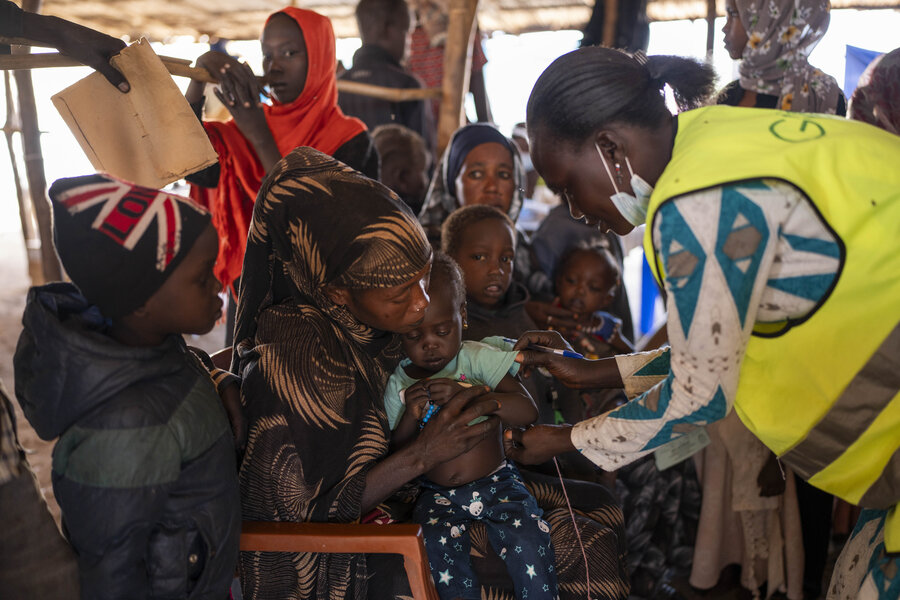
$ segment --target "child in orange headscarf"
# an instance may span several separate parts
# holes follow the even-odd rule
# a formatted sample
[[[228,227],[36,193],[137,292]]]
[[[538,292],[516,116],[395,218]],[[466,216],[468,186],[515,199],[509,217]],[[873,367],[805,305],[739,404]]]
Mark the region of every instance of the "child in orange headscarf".
[[[259,101],[262,88],[249,67],[220,52],[212,51],[201,56],[196,62],[221,81],[215,93],[233,117],[227,122],[204,122],[207,133],[219,156],[219,163],[187,178],[193,186],[192,196],[210,209],[221,241],[215,272],[218,279],[228,288],[240,276],[253,204],[264,177],[280,158],[299,146],[310,146],[330,155],[372,178],[378,177],[378,157],[365,126],[359,119],[344,116],[337,104],[335,39],[330,19],[309,10],[287,7],[269,16],[260,38],[263,56],[264,83],[272,102],[268,104]],[[202,105],[204,84],[196,80],[191,82],[185,97],[194,105]]]

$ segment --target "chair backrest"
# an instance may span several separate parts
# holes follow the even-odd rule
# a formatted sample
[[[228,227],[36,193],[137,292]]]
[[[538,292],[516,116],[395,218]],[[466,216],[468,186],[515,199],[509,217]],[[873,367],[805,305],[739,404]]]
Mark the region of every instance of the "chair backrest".
[[[402,555],[413,597],[418,600],[438,600],[429,568],[421,526],[414,524],[393,524],[387,525],[365,524],[263,522],[245,521],[242,526],[240,545],[242,551],[345,553],[381,553]]]

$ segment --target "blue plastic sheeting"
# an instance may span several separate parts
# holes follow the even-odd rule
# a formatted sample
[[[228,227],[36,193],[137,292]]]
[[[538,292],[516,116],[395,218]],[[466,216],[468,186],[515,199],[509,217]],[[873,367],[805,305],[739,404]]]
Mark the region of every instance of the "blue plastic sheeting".
[[[641,292],[640,313],[640,319],[639,328],[642,335],[648,333],[654,325],[654,315],[657,297],[659,296],[658,287],[645,255],[642,261]]]
[[[848,100],[856,88],[860,77],[870,62],[883,53],[847,45],[846,44],[845,65],[845,72],[843,90],[845,96]]]

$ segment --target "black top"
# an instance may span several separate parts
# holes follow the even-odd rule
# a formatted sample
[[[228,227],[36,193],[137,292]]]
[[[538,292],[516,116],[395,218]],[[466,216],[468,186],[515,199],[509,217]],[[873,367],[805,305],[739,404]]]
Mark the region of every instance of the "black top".
[[[503,336],[513,338],[517,338],[525,332],[537,328],[525,310],[525,304],[530,298],[529,294],[524,285],[513,280],[501,303],[497,307],[491,308],[484,307],[470,301],[467,304],[468,329],[463,332],[463,339],[479,341],[486,337],[493,336]]]
[[[22,37],[23,33],[22,10],[15,4],[8,0],[0,0],[0,35],[7,37]],[[0,44],[0,55],[6,55],[10,54],[10,46],[6,44]]]
[[[23,26],[22,17],[23,11],[15,4],[8,0],[0,0],[0,35],[8,37],[22,37],[23,32],[22,30]]]
[[[354,116],[364,121],[370,131],[382,124],[396,123],[403,125],[422,135],[429,149],[434,150],[435,134],[432,112],[429,101],[421,100],[394,102],[353,94],[341,92],[337,103],[346,115]],[[354,54],[352,68],[343,73],[339,79],[400,89],[423,88],[422,83],[417,77],[405,69],[385,50],[379,46],[368,44],[361,47]]]
[[[740,85],[740,80],[735,80],[728,84],[719,92],[716,103],[722,105],[737,106],[743,97],[745,91]],[[777,108],[778,96],[774,95],[757,93],[754,108]],[[841,116],[846,116],[846,102],[843,94],[839,94],[836,115]]]

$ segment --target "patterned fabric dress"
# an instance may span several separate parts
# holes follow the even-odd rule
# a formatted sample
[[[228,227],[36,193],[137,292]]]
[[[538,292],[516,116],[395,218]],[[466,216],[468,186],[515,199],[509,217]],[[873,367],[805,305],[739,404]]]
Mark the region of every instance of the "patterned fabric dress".
[[[254,210],[245,260],[236,333],[235,371],[243,376],[242,394],[251,428],[240,476],[244,520],[348,522],[359,520],[367,471],[387,453],[389,431],[381,397],[388,377],[400,358],[398,339],[391,334],[375,331],[355,319],[346,309],[331,302],[323,292],[326,282],[352,288],[392,287],[408,281],[427,265],[432,251],[414,217],[390,191],[318,151],[299,147],[279,163],[264,184]],[[247,598],[366,598],[369,573],[364,555],[244,553],[241,561],[244,592]]]

